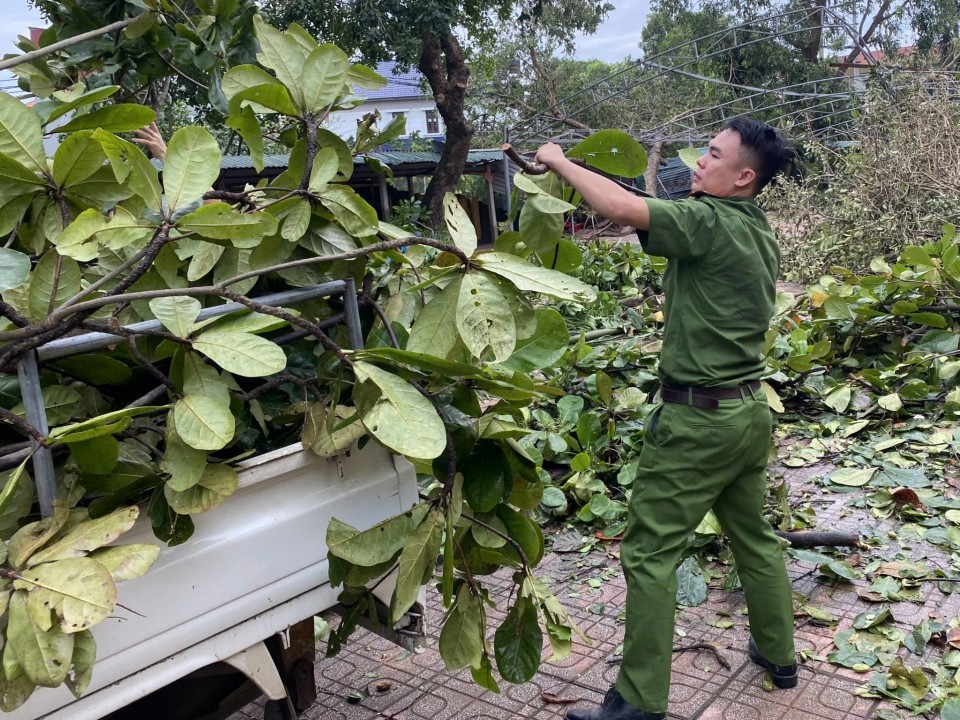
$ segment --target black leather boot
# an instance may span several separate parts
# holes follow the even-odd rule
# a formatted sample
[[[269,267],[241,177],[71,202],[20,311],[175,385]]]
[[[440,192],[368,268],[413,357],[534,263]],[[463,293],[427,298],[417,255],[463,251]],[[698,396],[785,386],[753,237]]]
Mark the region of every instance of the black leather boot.
[[[566,715],[566,720],[662,720],[666,717],[665,713],[653,713],[639,710],[632,707],[620,696],[615,687],[611,687],[607,693],[601,707],[584,710],[571,710]]]
[[[783,666],[774,664],[763,658],[758,649],[751,635],[748,644],[748,653],[751,661],[765,669],[770,675],[775,686],[781,689],[789,689],[797,686],[798,682],[798,672],[796,664]]]

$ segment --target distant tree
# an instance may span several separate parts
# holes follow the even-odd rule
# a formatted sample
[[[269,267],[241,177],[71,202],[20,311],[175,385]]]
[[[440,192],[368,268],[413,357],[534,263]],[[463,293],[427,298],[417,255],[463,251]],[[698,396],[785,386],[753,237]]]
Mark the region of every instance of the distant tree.
[[[471,76],[470,59],[475,57],[482,64],[484,54],[518,33],[539,32],[550,39],[569,44],[577,31],[593,32],[612,5],[600,0],[566,0],[550,3],[539,0],[500,0],[490,3],[462,0],[456,2],[389,0],[373,3],[350,0],[262,0],[263,11],[273,24],[283,28],[295,22],[323,40],[335,42],[368,64],[393,58],[402,67],[416,66],[427,80],[445,126],[446,141],[440,161],[423,200],[433,226],[442,222],[442,204],[445,193],[454,189],[462,173],[476,128],[470,121],[467,107]],[[470,40],[461,43],[458,32]]]

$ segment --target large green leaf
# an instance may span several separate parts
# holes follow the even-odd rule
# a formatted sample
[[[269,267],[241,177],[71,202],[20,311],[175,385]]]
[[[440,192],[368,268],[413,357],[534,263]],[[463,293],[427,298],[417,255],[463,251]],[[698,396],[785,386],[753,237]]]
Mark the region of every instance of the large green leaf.
[[[504,361],[504,365],[512,370],[528,373],[548,368],[565,355],[570,345],[570,332],[561,314],[551,308],[538,308],[536,312],[537,328],[531,336],[517,341],[517,346],[512,355]]]
[[[61,127],[57,128],[57,132],[70,132],[99,129],[110,132],[129,132],[148,125],[156,120],[156,113],[151,108],[134,104],[110,105],[78,117]]]
[[[20,528],[9,540],[7,544],[8,554],[8,564],[15,568],[23,567],[29,557],[53,537],[63,527],[69,516],[67,508],[61,502],[56,502],[53,515],[28,524]]]
[[[155,298],[149,301],[149,306],[154,315],[168,331],[180,338],[187,338],[193,329],[196,320],[202,308],[201,304],[197,299],[186,296],[175,296],[169,297]]]
[[[354,191],[349,187],[341,185],[326,185],[319,193],[322,204],[326,207],[351,235],[358,237],[362,237],[374,235],[378,232],[378,219],[376,210]]]
[[[58,118],[72,111],[104,100],[115,94],[121,86],[113,85],[98,88],[87,92],[61,105],[52,110],[45,120],[44,125],[48,125]]]
[[[339,158],[335,149],[331,147],[325,147],[319,149],[314,159],[314,162],[309,181],[308,187],[311,192],[318,193],[337,176],[339,169]]]
[[[477,247],[477,237],[476,230],[470,218],[460,204],[455,194],[447,192],[444,197],[444,220],[455,246],[463,252],[468,257],[472,256]]]
[[[135,506],[119,509],[107,515],[80,523],[69,530],[62,538],[31,556],[27,562],[28,566],[34,566],[42,563],[86,556],[91,552],[113,541],[132,527],[139,514],[139,509]]]
[[[226,120],[227,126],[236,131],[240,136],[249,149],[251,161],[257,173],[262,173],[264,165],[264,144],[261,126],[252,108],[248,105],[240,109],[239,113],[233,115]]]
[[[324,114],[343,91],[349,68],[349,60],[345,52],[334,44],[323,44],[311,52],[302,67],[302,77],[299,83],[302,89],[302,107],[305,113],[316,114]]]
[[[169,506],[178,513],[185,515],[205,512],[219,505],[237,489],[237,473],[230,465],[222,464],[208,464],[199,481],[194,485],[183,491],[173,489],[169,483],[164,486],[164,493]]]
[[[295,242],[301,239],[304,235],[309,227],[312,216],[312,207],[307,199],[303,198],[297,200],[296,204],[291,208],[285,217],[281,231],[281,236],[286,240],[290,242]],[[324,254],[320,252],[316,254]]]
[[[28,515],[33,504],[35,493],[33,480],[26,471],[26,467],[31,458],[27,458],[21,464],[11,471],[4,473],[0,473],[0,526],[0,539],[7,539],[20,529],[20,520]]]
[[[66,678],[73,652],[74,642],[73,635],[62,633],[57,627],[43,631],[34,624],[27,610],[26,592],[18,591],[11,597],[6,635],[7,641],[21,668],[32,683],[44,687],[58,687]]]
[[[307,79],[303,77],[304,66],[308,56],[308,50],[293,35],[277,30],[268,24],[259,16],[255,16],[254,21],[255,32],[260,46],[260,51],[257,55],[258,62],[275,71],[278,80],[295,93],[301,104],[303,99],[303,86]]]
[[[74,634],[74,646],[71,663],[71,670],[64,682],[75,697],[79,698],[85,692],[92,678],[93,670],[96,658],[96,643],[91,631],[85,630]]]
[[[246,64],[242,64],[232,68],[223,76],[221,87],[224,94],[228,101],[232,101],[235,96],[246,90],[263,85],[280,85],[279,81],[264,69],[258,66]]]
[[[396,588],[391,607],[391,623],[397,623],[416,601],[421,586],[429,580],[435,568],[446,523],[444,512],[436,507],[428,514],[426,518],[409,536],[405,542],[400,556]]]
[[[523,241],[527,248],[539,253],[545,253],[551,251],[561,239],[563,232],[563,215],[556,213],[546,213],[540,210],[532,202],[526,202],[520,211],[519,226]]]
[[[575,211],[576,207],[562,199],[545,193],[538,193],[529,197],[528,202],[535,208],[542,213],[547,214],[562,214]]]
[[[7,248],[0,248],[0,293],[19,287],[26,281],[30,274],[31,264],[29,256],[17,251]]]
[[[122,431],[128,426],[131,418],[146,414],[150,414],[166,406],[143,406],[114,411],[100,415],[94,418],[66,426],[53,428],[49,434],[50,438],[67,443],[84,441],[96,437]]]
[[[89,557],[104,566],[110,573],[115,582],[133,579],[141,576],[147,572],[159,555],[160,547],[148,543],[134,544],[106,547],[93,552]]]
[[[171,137],[164,161],[163,178],[164,188],[170,212],[199,199],[208,191],[219,176],[221,154],[215,139],[208,131],[199,127],[191,126],[179,129]]]
[[[32,186],[45,186],[47,183],[44,178],[14,158],[0,151],[0,185],[3,197],[9,198],[24,192],[36,191],[36,188],[22,187],[23,185]]]
[[[309,402],[306,407],[304,427],[301,436],[302,445],[322,457],[333,457],[351,448],[358,439],[366,435],[366,430],[360,421],[355,408],[347,406],[338,405],[331,411],[326,408],[322,402]],[[340,427],[343,421],[351,417],[355,420],[344,427]]]
[[[519,684],[527,682],[535,675],[540,663],[543,641],[536,607],[529,597],[521,596],[517,600],[497,630],[494,637],[494,647],[497,667],[502,677],[509,682]]]
[[[489,349],[494,361],[499,362],[509,358],[516,345],[516,324],[508,302],[501,292],[496,282],[483,272],[472,271],[464,275],[461,282],[456,314],[457,327],[461,338],[465,345],[476,358],[484,358]]]
[[[630,178],[635,178],[643,174],[647,165],[647,155],[642,145],[630,135],[622,131],[608,129],[596,132],[570,149],[567,153],[568,158],[583,158],[587,164],[610,174]]]
[[[31,275],[28,299],[31,319],[41,320],[66,300],[81,291],[81,270],[76,260],[61,256],[55,250],[50,250],[41,257]],[[54,298],[54,283],[56,283],[56,293]]]
[[[81,262],[87,262],[97,258],[101,245],[117,252],[133,244],[145,245],[156,230],[156,226],[141,220],[122,207],[117,207],[112,218],[105,217],[97,209],[89,209],[82,212],[54,241],[59,253]]]
[[[350,85],[367,89],[381,89],[387,85],[387,79],[380,75],[370,68],[361,64],[354,64],[350,66],[347,75],[347,81]]]
[[[411,457],[429,459],[439,456],[446,446],[446,435],[443,423],[432,403],[407,381],[374,365],[358,361],[353,367],[359,383],[371,382],[379,389],[379,397],[371,406],[361,408],[364,425],[382,444],[399,453]]]
[[[596,298],[595,290],[577,279],[556,271],[534,266],[510,254],[495,252],[479,254],[474,261],[485,269],[509,280],[520,290],[526,292],[537,292],[561,300],[571,300],[583,303],[592,303]]]
[[[126,184],[135,194],[143,199],[150,210],[159,211],[162,204],[162,194],[157,170],[137,145],[101,130],[96,130],[91,137],[100,142],[108,158],[117,182]]]
[[[706,581],[699,563],[695,557],[687,557],[677,570],[677,589],[676,600],[677,604],[688,607],[697,607],[706,600],[708,592]]]
[[[229,407],[212,398],[195,395],[187,395],[174,405],[174,420],[177,431],[186,444],[199,450],[218,450],[232,441],[235,427],[235,419]]]
[[[194,349],[204,354],[225,370],[246,377],[261,377],[279,372],[286,367],[287,359],[283,349],[275,343],[259,336],[248,333],[234,332],[222,332],[215,329],[201,335],[192,341]]]
[[[449,613],[440,633],[438,649],[447,669],[454,670],[467,666],[472,666],[478,663],[483,653],[483,621],[479,601],[472,595],[464,583],[453,608]]]
[[[242,248],[256,247],[265,235],[275,234],[277,227],[277,219],[269,213],[242,213],[224,203],[211,203],[204,205],[180,219],[176,227],[183,232],[193,232],[203,237],[218,240],[230,240],[235,247]]]
[[[120,444],[118,440],[109,434],[73,443],[70,447],[71,456],[82,473],[100,474],[101,475],[109,473],[115,468],[119,459],[120,451]]]
[[[45,174],[48,170],[39,119],[33,111],[18,99],[6,93],[0,93],[0,151],[22,164]]]
[[[198,354],[194,352],[188,352],[184,355],[183,366],[183,394],[201,396],[211,399],[224,406],[228,405],[230,401],[229,390],[227,384],[217,369],[208,363]]]
[[[237,93],[230,102],[230,113],[234,116],[241,112],[243,108],[250,107],[254,112],[263,113],[277,112],[289,116],[298,116],[298,110],[287,88],[283,85],[274,83],[264,84],[245,89]]]
[[[581,267],[583,260],[583,254],[578,244],[566,238],[561,238],[555,247],[550,251],[538,254],[538,258],[543,267],[565,273],[573,273]]]
[[[24,672],[22,667],[13,651],[12,645],[8,642],[2,651],[3,657],[2,672],[0,672],[0,712],[12,712],[26,702],[36,689],[36,684],[31,681]]]
[[[49,622],[51,610],[59,619],[60,630],[66,633],[74,633],[87,629],[109,617],[116,603],[116,587],[108,570],[96,561],[86,557],[62,560],[38,565],[22,572],[20,581],[33,586],[27,600],[31,618],[36,622],[40,619]]]
[[[163,457],[160,462],[160,469],[171,476],[166,484],[176,491],[185,491],[197,484],[203,475],[207,465],[207,452],[190,447],[184,442],[172,427],[168,427]]]
[[[391,561],[402,548],[411,531],[422,523],[429,509],[427,505],[421,504],[407,510],[401,514],[386,520],[364,531],[359,531],[351,526],[335,518],[331,518],[326,534],[326,543],[330,554],[355,565],[370,567]]]

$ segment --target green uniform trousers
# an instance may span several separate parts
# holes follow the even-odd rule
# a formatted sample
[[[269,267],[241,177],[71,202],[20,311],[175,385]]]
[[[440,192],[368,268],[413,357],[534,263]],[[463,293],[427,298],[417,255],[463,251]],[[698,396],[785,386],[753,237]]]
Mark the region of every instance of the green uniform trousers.
[[[622,664],[615,687],[623,698],[638,710],[659,713],[667,710],[676,605],[676,567],[689,537],[711,507],[728,536],[748,606],[751,632],[763,657],[776,665],[794,664],[792,590],[777,537],[762,513],[771,430],[771,415],[762,391],[752,394],[746,389],[740,399],[719,401],[719,408],[710,409],[665,402],[651,417],[629,506],[628,526],[621,548],[621,560],[627,582],[626,621]]]

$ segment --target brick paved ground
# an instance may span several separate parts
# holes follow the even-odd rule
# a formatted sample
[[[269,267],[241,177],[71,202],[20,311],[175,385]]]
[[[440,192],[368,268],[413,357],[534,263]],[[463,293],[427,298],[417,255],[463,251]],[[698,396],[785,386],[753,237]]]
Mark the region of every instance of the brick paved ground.
[[[318,659],[316,677],[320,695],[316,704],[302,715],[307,720],[467,720],[499,720],[507,718],[560,719],[570,705],[546,701],[544,694],[597,703],[616,676],[617,665],[609,662],[622,641],[623,625],[618,619],[627,591],[617,563],[618,545],[584,554],[548,553],[539,570],[593,644],[576,644],[570,656],[558,663],[545,663],[533,681],[523,686],[505,685],[500,696],[475,686],[466,671],[447,672],[435,648],[442,613],[436,593],[430,593],[431,636],[426,651],[413,655],[367,632],[358,633],[335,660]],[[730,668],[724,667],[710,650],[675,653],[669,717],[687,720],[848,720],[873,718],[883,703],[858,697],[854,690],[870,677],[814,659],[801,664],[799,688],[765,692],[761,670],[749,662],[746,652],[748,633],[743,593],[711,589],[708,601],[697,608],[685,609],[678,614],[676,645],[714,643]],[[817,480],[832,468],[824,464],[804,468],[779,470],[791,484],[791,500],[813,502],[817,509],[818,529],[858,529],[864,522],[885,531],[885,525],[852,505],[861,494],[824,495]],[[872,606],[858,597],[855,586],[825,582],[812,565],[794,562],[789,565],[795,591],[804,602],[825,609],[840,618],[840,628],[849,627],[855,616]],[[945,621],[960,614],[960,595],[942,595],[933,583],[924,583],[924,603],[894,603],[891,607],[899,628],[909,630],[926,617]],[[835,628],[819,626],[798,615],[797,646],[823,656],[831,650]],[[260,702],[234,715],[232,720],[264,717]],[[906,555],[922,553],[925,563],[938,562],[930,556],[931,545],[921,544],[917,549],[901,548]],[[494,597],[507,591],[507,581],[493,577]],[[347,701],[349,694],[368,691],[370,696],[355,704]],[[733,626],[722,630],[710,622],[733,621]],[[586,582],[592,578],[605,578],[596,590]],[[378,692],[375,685],[383,680],[388,689]],[[862,551],[866,564],[870,550]]]

